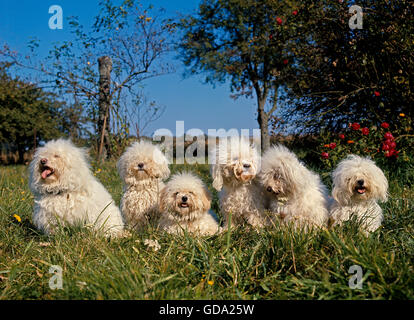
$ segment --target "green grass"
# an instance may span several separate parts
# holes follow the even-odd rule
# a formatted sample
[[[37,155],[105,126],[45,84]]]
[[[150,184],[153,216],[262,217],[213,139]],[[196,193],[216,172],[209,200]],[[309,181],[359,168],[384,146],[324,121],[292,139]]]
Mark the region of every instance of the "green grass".
[[[414,188],[407,187],[399,176],[390,180],[391,199],[384,205],[385,221],[382,229],[366,239],[352,224],[330,231],[321,231],[308,234],[296,233],[288,229],[278,227],[258,233],[244,229],[209,238],[195,239],[187,236],[176,237],[150,229],[127,238],[111,240],[96,237],[91,231],[79,228],[66,229],[49,238],[36,232],[31,222],[33,199],[27,185],[27,167],[22,166],[0,167],[0,299],[414,299],[414,293],[414,221],[413,204]],[[108,189],[118,204],[121,198],[122,186],[113,163],[107,163],[96,175]],[[348,270],[351,265],[360,265],[364,273],[363,290],[348,288],[349,277]],[[48,284],[52,274],[47,273],[51,265],[60,265],[63,270],[63,290],[51,290]],[[212,191],[207,165],[187,167],[202,177]],[[158,251],[150,250],[144,243],[145,239],[157,240],[161,247]],[[217,211],[217,195],[214,191],[213,209]],[[173,166],[173,173],[184,166]],[[21,223],[14,218],[14,213],[21,217]]]

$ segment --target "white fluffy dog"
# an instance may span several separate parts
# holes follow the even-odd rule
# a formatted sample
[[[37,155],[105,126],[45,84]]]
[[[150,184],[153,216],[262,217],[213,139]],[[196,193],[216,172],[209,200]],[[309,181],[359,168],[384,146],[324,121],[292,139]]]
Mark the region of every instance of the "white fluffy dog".
[[[211,155],[212,164],[211,169],[213,180],[213,187],[219,191],[219,196],[220,206],[224,222],[223,229],[227,228],[229,223],[229,217],[231,213],[231,227],[241,225],[246,223],[254,227],[263,227],[268,222],[264,214],[265,204],[265,196],[255,178],[260,169],[260,156],[254,145],[252,145],[246,137],[230,137],[222,140]]]
[[[350,155],[339,163],[332,175],[333,179],[333,189],[332,194],[335,201],[331,204],[330,218],[332,225],[340,224],[344,221],[348,220],[354,215],[361,224],[361,228],[367,232],[372,232],[379,228],[382,222],[383,218],[382,210],[377,201],[387,201],[388,182],[382,170],[376,166],[372,160],[354,155]]]
[[[209,212],[211,201],[211,196],[204,184],[199,178],[190,173],[180,173],[174,175],[161,192],[160,207],[161,212],[160,225],[161,229],[173,234],[182,234],[184,229],[196,235],[212,235],[221,230],[215,218]]]
[[[38,148],[30,165],[30,188],[35,197],[33,220],[36,227],[48,235],[53,233],[58,225],[85,223],[92,226],[97,230],[102,230],[106,235],[119,236],[124,228],[121,214],[110,195],[101,183],[91,173],[87,159],[86,152],[82,149],[76,147],[68,140],[59,139],[48,142],[45,146]]]
[[[307,169],[292,152],[282,145],[276,145],[268,149],[263,156],[260,177],[261,182],[270,197],[269,209],[273,215],[274,219],[278,218],[285,222],[292,222],[295,227],[300,227],[306,229],[315,226],[321,227],[327,225],[329,215],[328,211],[327,194],[326,188],[320,179],[318,175]]]
[[[134,142],[120,158],[117,165],[118,171],[124,182],[124,193],[121,202],[121,209],[124,220],[127,226],[133,229],[139,230],[150,223],[156,223],[159,217],[159,195],[164,186],[162,180],[166,178],[171,174],[168,165],[168,161],[159,148],[148,141]]]

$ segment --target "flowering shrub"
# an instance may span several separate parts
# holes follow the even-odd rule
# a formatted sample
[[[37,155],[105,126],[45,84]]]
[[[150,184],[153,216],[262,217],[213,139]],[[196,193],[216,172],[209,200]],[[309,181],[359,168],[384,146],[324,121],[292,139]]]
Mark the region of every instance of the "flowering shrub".
[[[349,154],[357,154],[363,156],[368,156],[376,161],[390,163],[410,161],[410,157],[414,156],[413,152],[414,136],[411,119],[402,113],[399,116],[399,122],[392,125],[384,121],[379,126],[366,124],[362,125],[359,123],[350,123],[347,129],[338,134],[334,133],[321,133],[320,137],[321,141],[319,149],[320,158],[327,167],[332,168],[342,159]]]

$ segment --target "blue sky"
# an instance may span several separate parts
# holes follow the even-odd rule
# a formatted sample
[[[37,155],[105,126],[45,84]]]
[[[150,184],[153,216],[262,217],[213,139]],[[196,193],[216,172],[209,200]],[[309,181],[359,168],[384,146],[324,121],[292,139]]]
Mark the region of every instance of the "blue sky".
[[[202,130],[223,128],[252,129],[257,128],[255,99],[249,99],[241,98],[236,101],[229,97],[231,93],[228,84],[218,85],[215,88],[211,85],[203,83],[203,76],[194,76],[183,78],[184,67],[180,61],[173,60],[177,67],[176,73],[148,80],[145,84],[145,91],[148,98],[166,107],[166,111],[160,119],[150,125],[146,133],[150,134],[158,128],[166,128],[175,133],[175,121],[185,121],[185,129],[198,128]],[[68,28],[65,24],[65,17],[78,16],[81,23],[85,25],[90,25],[97,14],[99,0],[22,0],[14,1],[0,0],[0,43],[7,42],[11,48],[23,54],[28,51],[27,44],[32,37],[40,40],[39,53],[45,55],[52,46],[53,42],[70,39],[70,34]],[[143,5],[151,3],[157,8],[161,7],[166,9],[168,15],[175,15],[179,13],[192,13],[197,7],[200,1],[194,0],[183,0],[177,1],[156,0],[152,1],[142,1]],[[48,26],[48,22],[51,15],[47,11],[51,5],[60,5],[63,10],[63,30],[51,30]]]

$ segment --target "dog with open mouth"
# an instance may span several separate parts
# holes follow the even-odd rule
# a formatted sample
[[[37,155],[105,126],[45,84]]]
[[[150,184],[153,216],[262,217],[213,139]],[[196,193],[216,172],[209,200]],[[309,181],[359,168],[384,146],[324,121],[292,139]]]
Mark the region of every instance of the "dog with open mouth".
[[[269,198],[268,206],[273,222],[279,221],[285,223],[293,223],[293,227],[298,227],[307,230],[313,227],[322,227],[327,226],[328,218],[328,211],[327,190],[317,174],[306,168],[293,152],[281,145],[275,145],[268,149],[262,157],[262,165],[260,175],[260,181]]]
[[[264,213],[266,199],[264,194],[257,181],[256,177],[260,170],[260,156],[254,145],[250,142],[248,137],[240,137],[234,136],[226,138],[220,140],[218,145],[213,151],[210,158],[212,160],[211,171],[213,179],[213,186],[219,193],[219,199],[221,212],[223,216],[223,229],[227,228],[231,219],[231,227],[242,225],[250,225],[256,228],[260,228],[265,226],[269,223]]]
[[[150,224],[155,226],[158,222],[159,216],[159,199],[160,193],[164,186],[163,179],[169,178],[170,172],[167,159],[158,147],[149,141],[143,140],[139,142],[135,142],[130,146],[126,150],[117,163],[118,172],[124,183],[124,191],[121,203],[121,210],[126,226],[131,229],[138,231]]]
[[[53,234],[58,224],[65,225],[85,224],[93,226],[95,230],[103,231],[108,236],[120,236],[124,226],[121,215],[111,196],[100,182],[91,174],[85,149],[78,148],[69,140],[60,139],[50,141],[43,146],[37,149],[29,167],[30,172],[29,185],[35,199],[33,218],[34,225],[47,235]]]
[[[198,235],[202,236],[213,235],[219,232],[220,228],[215,218],[209,211],[211,203],[211,196],[208,190],[201,180],[193,174],[184,172],[173,175],[161,193],[160,202],[160,208],[161,214],[159,228],[173,234],[183,234],[184,230],[194,235]]]
[[[371,159],[365,158],[355,155],[350,155],[340,162],[332,174],[333,182],[333,186],[332,195],[334,200],[330,209],[330,225],[332,226],[340,224],[350,219],[354,215],[360,223],[362,229],[366,232],[372,232],[376,230],[381,226],[383,219],[383,215],[381,207],[376,203],[379,201],[386,202],[388,195],[388,182],[383,172]]]

